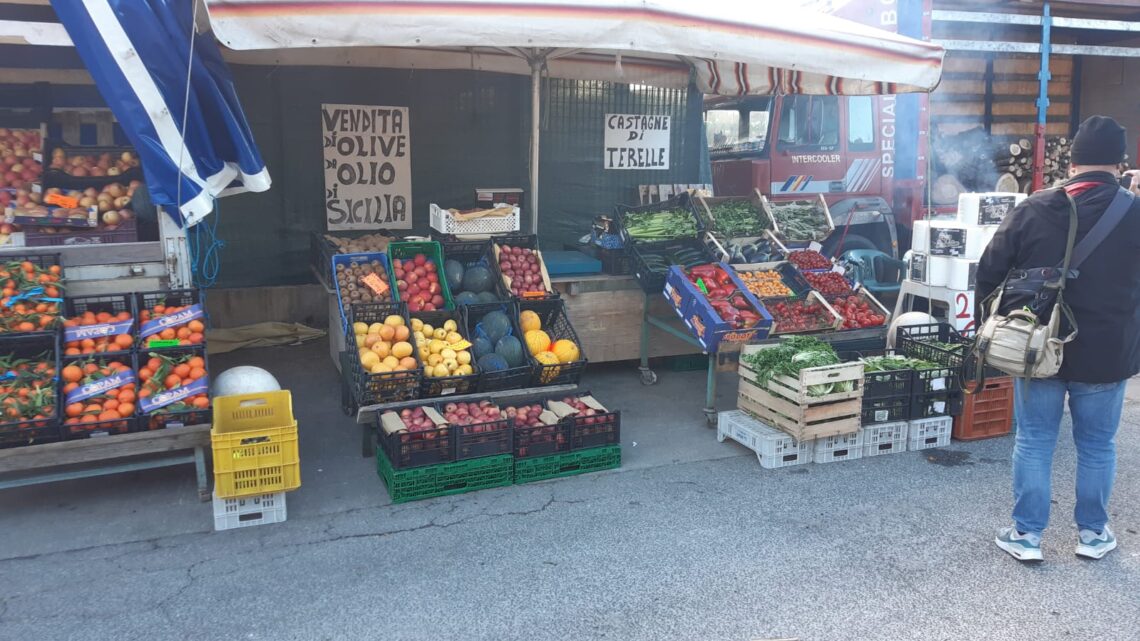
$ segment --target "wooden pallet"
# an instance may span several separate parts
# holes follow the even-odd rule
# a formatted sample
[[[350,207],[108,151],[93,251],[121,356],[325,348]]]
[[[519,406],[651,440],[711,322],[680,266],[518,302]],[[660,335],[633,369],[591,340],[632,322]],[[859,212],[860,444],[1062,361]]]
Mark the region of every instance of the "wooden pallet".
[[[763,387],[757,384],[757,374],[742,362],[739,371],[741,379],[738,396],[738,408],[787,433],[798,441],[855,433],[860,429],[864,375],[862,363],[848,363],[800,370],[798,378],[776,376],[769,379]],[[809,396],[808,388],[818,384],[850,382],[853,389],[820,396]],[[747,345],[741,354],[753,352],[765,346]]]

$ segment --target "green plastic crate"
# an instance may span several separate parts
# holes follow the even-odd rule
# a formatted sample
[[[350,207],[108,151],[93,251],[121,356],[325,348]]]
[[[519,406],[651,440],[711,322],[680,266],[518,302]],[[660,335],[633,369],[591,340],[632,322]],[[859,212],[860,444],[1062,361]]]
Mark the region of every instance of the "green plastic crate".
[[[400,470],[394,469],[382,450],[377,448],[377,473],[385,484],[393,503],[400,503],[436,497],[463,493],[477,490],[512,485],[513,457],[508,454]]]
[[[446,278],[444,270],[444,262],[442,248],[438,241],[407,241],[405,242],[393,242],[389,244],[387,252],[389,260],[388,268],[391,282],[395,283],[395,276],[391,262],[392,258],[402,260],[412,258],[417,254],[423,254],[435,264],[444,301],[444,310],[455,310],[455,305]],[[401,301],[398,291],[393,287],[393,295],[397,303]]]
[[[621,449],[619,444],[539,457],[516,459],[514,466],[514,483],[519,484],[575,475],[621,467]]]

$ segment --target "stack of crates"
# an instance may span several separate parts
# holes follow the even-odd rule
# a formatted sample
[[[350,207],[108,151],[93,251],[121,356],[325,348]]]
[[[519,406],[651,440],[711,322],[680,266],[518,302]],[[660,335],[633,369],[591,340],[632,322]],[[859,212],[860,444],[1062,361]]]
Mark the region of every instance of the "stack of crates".
[[[213,505],[216,531],[286,521],[286,492],[300,487],[300,471],[297,424],[292,411],[291,393],[286,390],[268,392],[218,397],[214,399],[214,419],[211,436],[214,465],[214,484]]]

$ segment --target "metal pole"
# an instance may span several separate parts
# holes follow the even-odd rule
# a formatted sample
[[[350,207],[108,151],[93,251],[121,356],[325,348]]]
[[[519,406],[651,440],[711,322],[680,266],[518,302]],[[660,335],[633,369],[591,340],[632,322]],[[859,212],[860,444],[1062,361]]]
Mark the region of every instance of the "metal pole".
[[[1049,60],[1051,52],[1051,31],[1052,21],[1049,0],[1043,3],[1041,65],[1039,73],[1039,94],[1037,102],[1038,116],[1036,130],[1033,176],[1033,191],[1043,188],[1045,156],[1045,138],[1047,119],[1047,109],[1049,105],[1048,90],[1048,84],[1051,77],[1049,69]]]
[[[537,234],[538,228],[538,204],[540,145],[541,91],[541,79],[542,61],[537,54],[530,59],[531,71],[531,122],[530,177],[530,194],[531,234]]]
[[[187,230],[179,226],[163,208],[158,206],[157,213],[169,287],[175,289],[194,287],[191,271],[191,263],[187,239]]]

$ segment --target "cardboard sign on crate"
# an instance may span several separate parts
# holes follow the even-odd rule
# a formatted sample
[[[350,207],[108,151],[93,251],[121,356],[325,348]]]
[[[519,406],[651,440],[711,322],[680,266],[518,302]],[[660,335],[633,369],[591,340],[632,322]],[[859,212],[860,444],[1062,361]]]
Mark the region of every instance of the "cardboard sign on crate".
[[[759,384],[757,374],[742,358],[739,371],[740,377],[738,408],[787,433],[799,441],[856,433],[861,425],[864,368],[862,362],[856,362],[802,369],[797,378],[778,375],[770,378],[763,387]],[[812,386],[850,382],[852,389],[813,397],[808,391]],[[744,355],[775,346],[747,345],[741,350]]]

